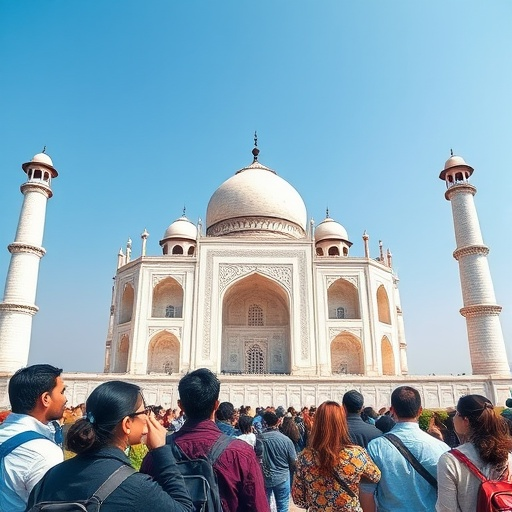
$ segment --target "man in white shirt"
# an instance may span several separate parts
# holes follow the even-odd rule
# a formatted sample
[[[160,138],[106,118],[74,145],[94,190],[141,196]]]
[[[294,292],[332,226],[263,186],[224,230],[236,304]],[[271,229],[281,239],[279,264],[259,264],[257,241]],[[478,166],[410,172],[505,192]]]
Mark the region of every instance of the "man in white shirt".
[[[61,376],[62,370],[47,364],[38,364],[18,370],[10,379],[8,389],[10,403],[12,412],[0,426],[0,447],[19,433],[30,431],[39,434],[40,438],[30,440],[25,442],[0,459],[0,512],[21,512],[25,510],[29,495],[32,489],[50,468],[63,461],[63,451],[54,441],[54,430],[48,426],[48,422],[62,418],[67,400],[65,396],[65,386]]]

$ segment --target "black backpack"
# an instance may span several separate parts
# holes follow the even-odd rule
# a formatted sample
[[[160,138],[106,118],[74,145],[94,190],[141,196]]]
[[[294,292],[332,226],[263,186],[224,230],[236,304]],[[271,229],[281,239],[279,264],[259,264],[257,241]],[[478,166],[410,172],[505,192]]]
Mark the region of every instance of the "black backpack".
[[[100,511],[101,505],[112,492],[129,476],[136,472],[131,466],[123,465],[118,468],[94,493],[89,499],[78,501],[43,501],[35,504],[26,512],[96,512]]]
[[[222,433],[217,441],[213,444],[208,454],[204,458],[192,459],[187,456],[174,441],[174,434],[167,437],[167,444],[170,445],[177,463],[177,466],[183,477],[188,490],[193,502],[195,512],[222,512],[222,507],[217,479],[213,466],[217,459],[234,439],[234,438]]]

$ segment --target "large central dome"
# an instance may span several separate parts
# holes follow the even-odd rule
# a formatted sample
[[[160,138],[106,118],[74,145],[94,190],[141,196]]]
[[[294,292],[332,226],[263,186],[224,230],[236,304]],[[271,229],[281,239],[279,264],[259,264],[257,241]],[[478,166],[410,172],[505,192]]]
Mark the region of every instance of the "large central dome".
[[[288,182],[281,178],[271,169],[257,162],[257,152],[252,164],[240,170],[217,189],[209,201],[206,218],[207,236],[265,236],[274,237],[301,238],[305,237],[307,221],[306,207],[300,195]]]

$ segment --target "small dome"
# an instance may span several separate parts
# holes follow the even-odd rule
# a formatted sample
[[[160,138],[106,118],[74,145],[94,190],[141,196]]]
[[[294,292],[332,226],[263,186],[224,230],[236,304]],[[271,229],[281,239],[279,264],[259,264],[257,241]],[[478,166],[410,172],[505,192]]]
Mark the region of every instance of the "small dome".
[[[307,222],[306,208],[303,200],[295,188],[273,171],[255,160],[251,165],[240,170],[233,176],[224,182],[213,194],[208,204],[206,219],[207,232],[215,225],[236,219],[247,220],[258,218],[279,219],[297,227],[302,236],[304,236]],[[275,224],[270,230],[276,229]],[[231,230],[227,228],[227,233]]]
[[[32,161],[22,164],[22,169],[26,172],[30,165],[38,164],[43,166],[51,171],[52,177],[56,177],[58,175],[57,170],[53,167],[53,163],[51,158],[45,153],[39,153],[33,156]]]
[[[197,227],[184,215],[173,222],[167,229],[164,234],[162,242],[168,239],[182,239],[197,240]]]
[[[443,171],[441,171],[439,178],[445,181],[446,172],[451,169],[455,167],[465,167],[469,172],[470,177],[473,172],[473,168],[468,165],[462,157],[456,155],[452,155],[445,163]]]
[[[43,153],[38,153],[32,158],[32,162],[44,163],[45,164],[53,167],[53,163],[51,159],[47,154]]]
[[[335,221],[331,218],[327,217],[316,227],[315,232],[315,242],[319,242],[323,240],[333,240],[340,239],[349,242],[348,234],[344,227],[339,223]]]

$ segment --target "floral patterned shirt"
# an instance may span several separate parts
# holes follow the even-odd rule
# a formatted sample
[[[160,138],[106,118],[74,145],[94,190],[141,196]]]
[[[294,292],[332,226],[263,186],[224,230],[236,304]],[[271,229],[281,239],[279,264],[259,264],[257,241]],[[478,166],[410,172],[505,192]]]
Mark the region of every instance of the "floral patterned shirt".
[[[359,483],[362,476],[374,483],[380,481],[381,473],[364,448],[357,446],[347,446],[341,450],[339,462],[334,469],[338,474],[349,486],[351,490],[355,493],[356,497],[350,496],[339,483],[334,476],[324,476],[319,471],[319,466],[315,450],[307,448],[298,455],[292,488],[292,497],[295,504],[300,507],[305,508],[310,512],[340,512],[344,511],[357,512],[362,512],[358,497],[359,493]]]

